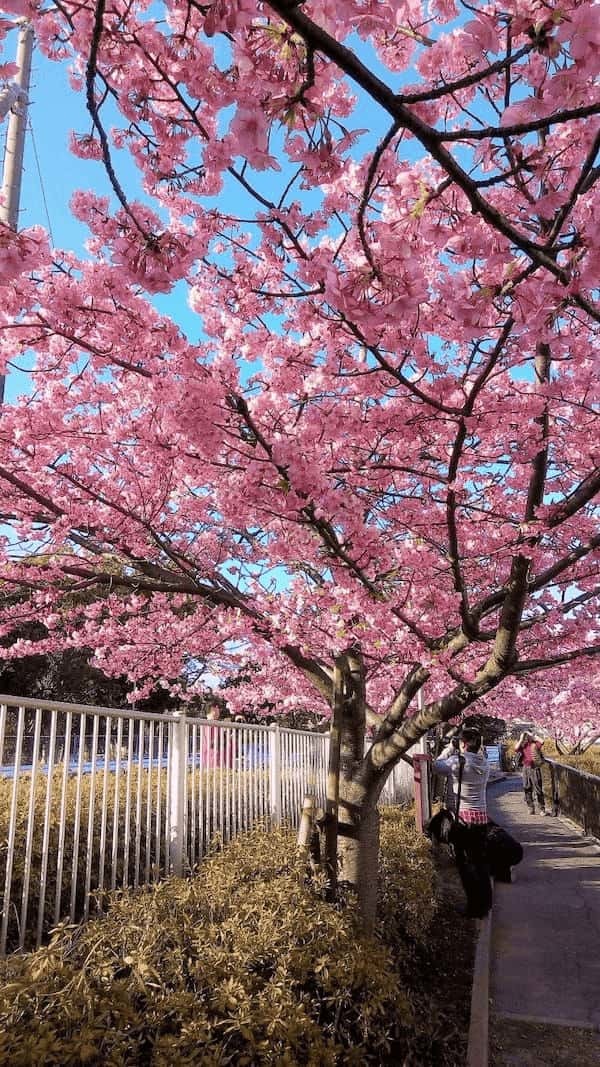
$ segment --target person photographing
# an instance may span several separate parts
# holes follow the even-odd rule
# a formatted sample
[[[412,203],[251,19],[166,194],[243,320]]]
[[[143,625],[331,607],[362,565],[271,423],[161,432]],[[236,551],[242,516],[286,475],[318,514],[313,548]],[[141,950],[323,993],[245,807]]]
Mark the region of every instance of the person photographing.
[[[535,815],[534,792],[540,815],[551,815],[546,811],[543,788],[541,766],[543,762],[542,748],[544,739],[525,731],[521,734],[514,751],[522,755],[522,772],[524,795],[527,806],[531,815]]]
[[[458,751],[450,744],[433,764],[434,772],[447,776],[449,783],[447,801],[448,807],[455,811],[460,781],[460,802],[457,822],[452,839],[458,870],[466,897],[465,917],[482,918],[489,912],[492,901],[492,893],[487,852],[487,836],[488,820],[486,798],[486,790],[489,773],[489,765],[483,752],[481,734],[476,729],[464,727],[458,737]]]

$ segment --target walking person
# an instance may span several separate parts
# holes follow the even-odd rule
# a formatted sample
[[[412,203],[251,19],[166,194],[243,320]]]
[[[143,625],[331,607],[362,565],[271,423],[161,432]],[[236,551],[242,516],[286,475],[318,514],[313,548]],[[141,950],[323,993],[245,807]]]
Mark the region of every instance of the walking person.
[[[543,744],[543,738],[537,737],[525,731],[521,735],[514,751],[522,754],[522,775],[525,800],[531,815],[535,815],[534,793],[540,815],[551,815],[545,808],[545,801],[543,789],[541,766],[543,762],[542,748]]]
[[[447,804],[456,812],[456,801],[459,797],[458,820],[452,831],[451,843],[454,849],[459,873],[466,897],[466,907],[463,914],[471,918],[484,918],[490,909],[492,901],[492,893],[487,852],[487,834],[488,822],[486,798],[486,788],[489,775],[489,765],[482,750],[482,740],[480,732],[471,728],[463,728],[459,736],[459,752],[453,752],[450,746],[433,764],[434,772],[448,776],[448,789]]]

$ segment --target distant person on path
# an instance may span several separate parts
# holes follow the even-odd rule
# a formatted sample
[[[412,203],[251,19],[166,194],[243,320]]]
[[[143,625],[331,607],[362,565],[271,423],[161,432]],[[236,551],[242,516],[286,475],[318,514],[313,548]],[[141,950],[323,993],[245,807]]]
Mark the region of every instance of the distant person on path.
[[[458,824],[453,828],[451,842],[454,848],[459,873],[467,900],[465,916],[472,918],[484,918],[490,909],[492,901],[492,893],[487,854],[487,831],[488,821],[486,801],[486,788],[489,775],[489,765],[482,751],[482,737],[476,729],[463,728],[459,737],[459,752],[452,753],[451,747],[447,748],[439,759],[434,761],[433,768],[436,773],[448,776],[451,795],[447,798],[448,807],[456,811],[456,802],[461,762],[463,766],[458,817]]]
[[[206,768],[229,768],[233,766],[233,756],[231,732],[218,726],[209,725],[201,727],[202,741],[201,746],[202,766]],[[207,709],[206,718],[210,723],[222,720],[222,711],[218,704],[213,704]]]
[[[542,750],[543,738],[537,737],[525,731],[521,735],[515,747],[515,753],[521,753],[523,758],[522,769],[523,784],[525,800],[530,813],[535,816],[534,791],[540,815],[551,815],[545,809],[545,802],[542,779],[541,766],[543,759]]]

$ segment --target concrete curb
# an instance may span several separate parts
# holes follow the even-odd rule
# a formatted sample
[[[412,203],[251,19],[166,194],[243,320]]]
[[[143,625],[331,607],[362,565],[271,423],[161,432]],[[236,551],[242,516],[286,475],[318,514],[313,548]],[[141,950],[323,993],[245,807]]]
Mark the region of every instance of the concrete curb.
[[[466,1067],[488,1067],[489,1047],[490,962],[491,949],[492,908],[483,920],[477,920],[479,924],[479,933],[475,953],[469,1030],[468,1037]]]
[[[467,1052],[466,1067],[488,1067],[489,1053],[490,968],[491,958],[491,938],[493,907],[484,920],[478,920],[479,930],[475,953]],[[488,786],[504,780],[509,776],[505,771],[493,771],[488,782]],[[492,878],[492,888],[494,883]]]
[[[494,1013],[494,1018],[504,1021],[540,1025],[551,1027],[590,1031],[594,1033],[600,1033],[600,1024],[582,1022],[581,1020],[574,1020],[559,1018],[555,1016],[544,1017],[503,1011],[503,1012]]]

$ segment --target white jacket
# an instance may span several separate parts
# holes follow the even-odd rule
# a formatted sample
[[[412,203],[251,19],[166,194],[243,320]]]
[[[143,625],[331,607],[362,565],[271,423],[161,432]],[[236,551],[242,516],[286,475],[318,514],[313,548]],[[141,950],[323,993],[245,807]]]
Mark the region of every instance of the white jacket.
[[[490,769],[485,755],[479,753],[465,752],[461,791],[460,808],[486,812],[486,790]],[[446,758],[446,749],[442,756],[434,761],[433,770],[437,773],[447,776],[449,786],[447,794],[447,806],[454,810],[458,786],[459,768],[459,754],[451,755]]]

